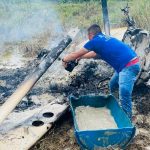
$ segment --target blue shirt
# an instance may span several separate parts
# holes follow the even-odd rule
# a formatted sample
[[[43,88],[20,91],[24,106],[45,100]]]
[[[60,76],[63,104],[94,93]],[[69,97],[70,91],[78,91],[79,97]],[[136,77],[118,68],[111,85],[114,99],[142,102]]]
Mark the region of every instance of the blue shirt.
[[[100,55],[100,58],[107,62],[109,64],[119,73],[127,64],[130,60],[137,56],[136,54],[129,46],[113,37],[107,36],[102,33],[99,33],[91,40],[87,42],[84,46],[84,48],[90,51],[93,51],[99,55]]]

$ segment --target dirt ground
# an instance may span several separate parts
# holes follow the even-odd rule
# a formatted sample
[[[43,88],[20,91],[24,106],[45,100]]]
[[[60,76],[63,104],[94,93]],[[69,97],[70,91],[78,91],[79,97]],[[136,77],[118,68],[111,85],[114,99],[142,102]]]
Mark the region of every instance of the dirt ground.
[[[111,75],[106,73],[100,75],[94,71],[99,69],[96,61],[92,61],[89,63],[85,63],[84,69],[80,73],[73,77],[72,81],[68,87],[66,87],[67,91],[53,91],[46,89],[37,87],[31,91],[30,95],[37,95],[45,93],[46,91],[50,92],[51,91],[53,95],[62,94],[68,95],[73,94],[76,96],[84,94],[94,93],[95,94],[103,93],[104,94],[109,94],[108,85],[109,79]],[[127,150],[148,150],[148,146],[150,146],[150,97],[149,99],[150,93],[150,89],[144,86],[134,87],[133,98],[133,113],[135,117],[133,122],[134,122],[137,128],[136,135],[132,143],[128,146]],[[54,124],[52,129],[40,140],[29,150],[78,150],[80,149],[76,141],[74,134],[73,122],[71,114],[69,110],[56,124]],[[6,99],[14,90],[14,86],[15,88],[31,70],[32,68],[31,66],[29,70],[26,68],[14,69],[3,69],[0,74],[0,79],[1,83],[0,90],[0,96],[4,101],[0,101],[1,105]],[[20,111],[29,107],[34,108],[34,103],[31,101],[23,101],[17,106],[16,111]]]
[[[72,116],[70,111],[68,111],[53,127],[53,129],[48,132],[41,140],[37,142],[35,146],[34,146],[29,150],[78,150],[80,149],[75,139],[74,133],[73,122]],[[136,88],[133,94],[133,97],[136,104],[135,103],[135,108],[137,111],[136,117],[137,117],[134,121],[135,124],[137,128],[137,134],[134,139],[132,143],[127,147],[127,150],[144,150],[147,148],[146,147],[150,146],[150,123],[149,121],[150,115],[148,114],[150,110],[150,100],[149,102],[150,89],[143,87],[141,91],[141,88]]]
[[[134,121],[133,121],[137,128],[136,135],[134,139],[131,144],[127,148],[127,150],[146,150],[150,149],[150,97],[149,99],[150,93],[150,89],[144,86],[135,87],[133,94],[133,107]],[[52,129],[33,146],[30,150],[80,150],[75,138],[74,134],[73,121],[72,116],[70,111],[68,109],[68,112],[62,116],[60,120],[59,120],[54,124]],[[75,96],[92,93],[97,94],[101,93],[105,94],[109,94],[108,85],[109,79],[112,75],[105,73],[100,75],[94,70],[98,70],[96,62],[85,63],[84,69],[78,74],[72,78],[72,82],[70,84],[66,89],[70,89],[65,91],[54,91],[50,94],[58,95],[56,94],[64,94],[67,96],[74,93]],[[34,67],[38,60],[37,58],[31,65],[30,60],[26,66],[19,68],[11,69],[6,68],[1,69],[0,76],[0,98],[3,101],[0,101],[0,105],[3,104],[7,97],[11,95],[16,87],[20,84],[28,73],[32,70],[32,66]],[[41,95],[47,92],[52,92],[51,89],[47,89],[44,87],[35,87],[29,94],[27,98],[30,98],[31,95]],[[30,101],[23,101],[17,106],[16,111],[24,110],[23,108],[33,107],[35,104]],[[30,54],[31,49],[24,49],[30,53],[25,54]],[[41,50],[36,48],[36,52]],[[103,67],[108,67],[104,65]]]
[[[150,89],[144,86],[140,86],[142,87],[136,87],[134,90],[133,95],[133,99],[134,105],[133,112],[135,117],[133,122],[136,126],[137,129],[135,138],[127,148],[127,150],[148,150],[150,145],[150,113],[149,115],[150,109],[150,103],[149,99],[150,93]],[[74,133],[73,122],[72,116],[70,111],[68,111],[55,125],[54,123],[53,129],[48,132],[41,140],[37,142],[35,146],[34,146],[29,150],[78,150],[80,149],[75,139]],[[106,82],[108,81],[103,81]],[[107,94],[107,89],[106,92]]]

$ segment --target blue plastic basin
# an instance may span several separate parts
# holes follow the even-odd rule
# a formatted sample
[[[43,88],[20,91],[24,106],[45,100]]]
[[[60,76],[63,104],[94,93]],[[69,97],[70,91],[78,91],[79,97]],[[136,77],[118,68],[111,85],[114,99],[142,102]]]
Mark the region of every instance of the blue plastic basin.
[[[107,95],[109,96],[82,96],[78,98],[72,97],[70,97],[70,104],[73,116],[74,121],[75,133],[76,138],[78,143],[83,150],[95,150],[101,148],[108,148],[108,147],[125,149],[126,147],[130,142],[133,138],[135,134],[135,130],[136,130],[135,126],[133,125],[128,117],[121,108],[116,100],[112,95]],[[79,107],[77,106],[82,106],[101,107],[108,107],[106,108],[110,109],[111,115],[113,116],[118,128],[114,129],[92,130],[79,130],[76,120],[75,111],[76,107]]]

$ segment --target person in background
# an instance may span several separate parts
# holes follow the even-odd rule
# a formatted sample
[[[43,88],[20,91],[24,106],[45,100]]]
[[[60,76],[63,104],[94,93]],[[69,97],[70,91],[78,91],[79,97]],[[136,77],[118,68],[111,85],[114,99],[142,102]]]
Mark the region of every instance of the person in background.
[[[134,85],[135,82],[139,72],[140,72],[140,68],[139,59],[137,55],[129,46],[115,38],[108,36],[103,34],[99,25],[95,24],[94,24],[88,28],[88,37],[89,41],[84,45],[84,47],[79,50],[78,50],[67,55],[62,59],[63,65],[66,69],[68,63],[71,61],[83,59],[87,59],[97,57],[105,61],[111,66],[114,68],[115,72],[112,77],[109,84],[111,94],[112,94],[116,91],[115,90],[119,89],[119,99],[121,103],[121,107],[131,120],[132,120],[132,93]]]

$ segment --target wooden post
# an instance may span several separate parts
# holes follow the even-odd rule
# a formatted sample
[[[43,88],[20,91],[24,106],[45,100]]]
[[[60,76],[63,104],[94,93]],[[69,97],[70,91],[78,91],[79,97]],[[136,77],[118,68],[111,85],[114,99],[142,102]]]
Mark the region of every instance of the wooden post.
[[[103,17],[104,27],[105,33],[106,35],[110,35],[110,27],[108,13],[107,4],[107,0],[101,0],[102,7]]]
[[[68,36],[67,36],[59,43],[57,47],[53,48],[43,60],[28,77],[28,78],[23,81],[23,82],[16,90],[7,100],[0,108],[0,123],[4,122],[3,121],[16,106],[22,99],[30,90],[40,78],[52,64],[58,57],[62,52],[70,43],[72,41],[70,37]]]

